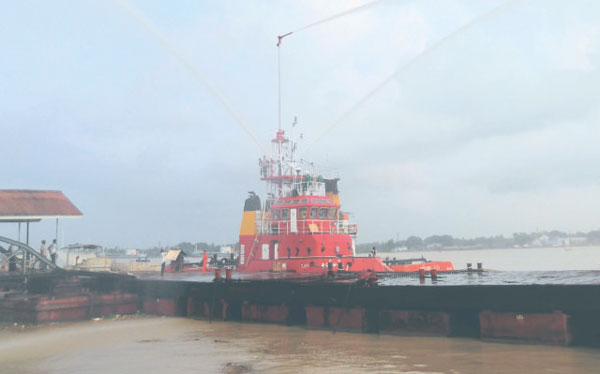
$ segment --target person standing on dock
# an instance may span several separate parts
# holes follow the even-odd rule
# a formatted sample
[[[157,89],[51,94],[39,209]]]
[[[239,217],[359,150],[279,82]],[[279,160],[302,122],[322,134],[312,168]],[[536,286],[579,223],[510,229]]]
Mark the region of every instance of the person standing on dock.
[[[48,250],[53,264],[56,264],[57,254],[57,240],[55,239],[53,239],[53,241],[51,245],[49,246]]]
[[[206,251],[206,249],[203,254],[202,267],[202,273],[205,274],[208,263],[208,255]]]
[[[373,246],[371,251],[370,253],[370,257],[376,257],[377,252],[375,246]]]
[[[40,252],[41,256],[45,258],[46,260],[48,257],[48,252],[46,248],[46,241],[44,240],[41,241]],[[40,269],[42,270],[46,270],[46,263],[41,262],[40,265]]]
[[[162,258],[161,263],[161,276],[163,276],[165,271],[166,263],[167,259],[166,261],[167,252],[164,251],[162,252],[161,253]]]
[[[13,250],[13,246],[11,244],[8,249],[9,259],[9,272],[16,272],[17,270],[17,261],[16,256]]]

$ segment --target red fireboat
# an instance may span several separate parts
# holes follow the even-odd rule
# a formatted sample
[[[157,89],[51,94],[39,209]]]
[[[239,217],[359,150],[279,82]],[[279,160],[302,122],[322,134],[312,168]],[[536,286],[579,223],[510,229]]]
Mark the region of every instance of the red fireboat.
[[[355,249],[355,238],[358,232],[357,225],[350,222],[348,214],[341,210],[337,178],[325,178],[315,172],[314,164],[295,158],[296,142],[286,137],[283,129],[279,129],[275,137],[272,141],[273,153],[271,157],[263,156],[259,161],[261,179],[267,183],[267,195],[263,206],[259,196],[252,192],[245,202],[239,237],[238,260],[237,270],[244,273],[273,272],[316,273],[344,271],[353,272],[410,272],[417,271],[421,268],[441,268],[434,262],[426,262],[420,266],[403,266],[387,265],[376,255],[358,256]],[[444,262],[443,270],[454,270],[451,263]]]

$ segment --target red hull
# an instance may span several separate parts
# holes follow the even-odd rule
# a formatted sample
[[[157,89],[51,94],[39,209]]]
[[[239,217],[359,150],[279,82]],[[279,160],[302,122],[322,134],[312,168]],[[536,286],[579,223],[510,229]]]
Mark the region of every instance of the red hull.
[[[268,272],[272,271],[279,272],[312,273],[322,273],[328,271],[330,260],[332,265],[332,271],[336,271],[341,270],[353,272],[361,272],[370,270],[376,272],[390,272],[394,270],[382,263],[381,259],[374,257],[358,257],[350,256],[341,258],[333,257],[303,257],[287,258],[275,260],[254,260],[247,266],[237,269],[241,272],[248,273]]]
[[[340,233],[329,233],[325,234],[296,234],[262,235],[257,242],[254,236],[240,236],[240,247],[250,249],[246,255],[240,253],[240,259],[245,259],[238,264],[238,271],[245,273],[252,273],[273,271],[277,272],[320,273],[329,270],[330,262],[332,271],[343,270],[353,272],[361,272],[369,270],[377,272],[389,272],[394,271],[382,262],[379,257],[362,257],[354,255],[353,240],[349,235]]]
[[[417,272],[421,269],[425,269],[427,272],[432,270],[443,271],[453,271],[455,270],[451,261],[433,261],[431,262],[417,263],[413,264],[399,265],[388,265],[394,272]]]

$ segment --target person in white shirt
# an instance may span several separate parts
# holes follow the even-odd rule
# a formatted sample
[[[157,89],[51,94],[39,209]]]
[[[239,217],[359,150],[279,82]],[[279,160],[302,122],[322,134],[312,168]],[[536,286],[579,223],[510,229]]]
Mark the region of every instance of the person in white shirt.
[[[48,250],[50,254],[53,264],[56,264],[57,254],[57,248],[56,239],[53,239],[53,241],[51,245],[49,246]]]
[[[161,276],[165,275],[164,274],[165,269],[167,260],[166,261],[167,252],[161,252],[162,259],[161,266]]]
[[[46,241],[44,240],[43,239],[41,243],[40,252],[41,256],[47,259],[48,257],[48,252],[46,248]],[[46,264],[44,263],[40,263],[40,269],[42,270],[46,270]]]

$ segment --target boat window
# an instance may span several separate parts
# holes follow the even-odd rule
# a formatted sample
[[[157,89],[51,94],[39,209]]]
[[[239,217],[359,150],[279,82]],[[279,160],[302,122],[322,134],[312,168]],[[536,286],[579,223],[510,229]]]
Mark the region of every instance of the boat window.
[[[291,250],[288,246],[287,251],[287,257],[290,258],[291,254]]]
[[[328,209],[326,208],[320,208],[318,213],[318,217],[321,219],[325,219],[327,217]]]
[[[310,256],[311,252],[311,248],[309,246],[307,249],[307,256]]]
[[[299,251],[300,251],[298,247],[296,247],[295,250],[296,254],[294,255],[299,256]]]
[[[280,210],[278,209],[274,209],[273,212],[273,220],[277,221],[278,220],[280,219]]]
[[[300,208],[299,209],[299,219],[304,219],[306,218],[308,209],[306,207],[302,207]]]
[[[330,209],[329,207],[328,215],[328,219],[334,219],[336,215],[336,209],[335,207],[331,207]]]
[[[311,217],[313,219],[317,217],[317,213],[318,209],[317,207],[312,207],[310,211],[310,219]]]
[[[300,200],[299,199],[295,199],[294,201],[293,199],[293,204],[299,204],[300,202]]]
[[[289,219],[289,209],[282,209],[281,212],[281,218],[282,220],[286,220]]]
[[[301,204],[306,204],[308,203],[308,199],[307,198],[303,198],[302,200],[301,198]]]
[[[322,253],[325,252],[325,247],[323,247],[325,246],[321,247],[321,251]]]

